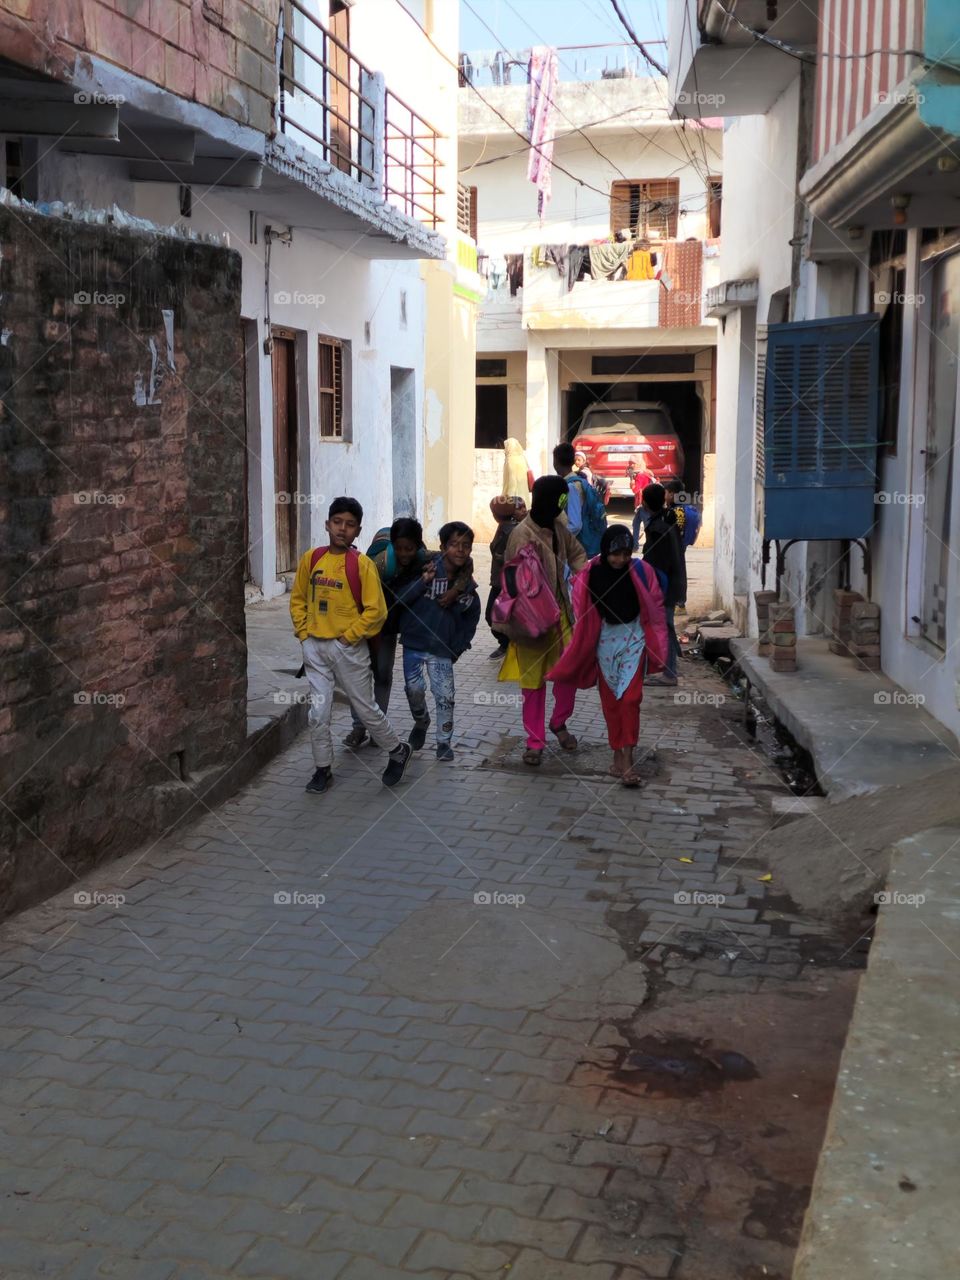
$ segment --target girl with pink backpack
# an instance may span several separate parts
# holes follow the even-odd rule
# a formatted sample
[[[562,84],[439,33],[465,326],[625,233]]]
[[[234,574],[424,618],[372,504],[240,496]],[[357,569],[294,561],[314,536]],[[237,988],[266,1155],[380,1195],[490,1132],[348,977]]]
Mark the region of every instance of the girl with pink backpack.
[[[641,785],[633,758],[639,736],[639,717],[645,673],[662,671],[667,653],[667,634],[662,592],[655,572],[650,565],[632,558],[633,536],[625,525],[612,525],[603,534],[600,553],[575,580],[573,601],[577,622],[571,642],[548,675],[557,688],[588,688],[597,683],[613,759],[610,771],[627,788]]]
[[[568,574],[577,572],[586,562],[585,551],[560,518],[568,493],[566,481],[558,476],[545,476],[534,482],[530,511],[509,537],[503,573],[503,585],[490,613],[493,627],[507,635],[510,641],[498,680],[518,682],[522,692],[526,748],[522,759],[528,766],[539,767],[546,744],[545,730],[547,673],[558,661],[573,632],[573,615],[567,583]],[[554,682],[554,706],[549,728],[564,751],[576,750],[577,740],[565,725],[575,706],[576,685],[559,680]]]

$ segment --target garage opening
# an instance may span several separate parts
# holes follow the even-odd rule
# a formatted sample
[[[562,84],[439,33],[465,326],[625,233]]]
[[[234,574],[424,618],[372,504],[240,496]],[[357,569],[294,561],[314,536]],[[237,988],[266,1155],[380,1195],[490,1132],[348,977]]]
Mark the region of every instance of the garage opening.
[[[599,401],[612,402],[635,400],[663,403],[669,412],[685,454],[684,482],[691,492],[702,491],[702,406],[696,390],[696,383],[689,381],[662,381],[652,382],[619,380],[615,382],[573,382],[563,395],[561,433],[564,439],[571,440],[576,436],[583,413],[588,406]]]

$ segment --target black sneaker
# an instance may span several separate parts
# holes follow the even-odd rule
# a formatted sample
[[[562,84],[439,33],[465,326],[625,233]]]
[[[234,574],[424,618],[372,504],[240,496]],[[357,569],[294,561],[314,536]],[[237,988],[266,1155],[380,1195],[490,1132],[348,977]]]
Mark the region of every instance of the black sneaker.
[[[499,646],[488,655],[488,660],[502,660],[507,651],[506,646]]]
[[[382,781],[385,786],[392,787],[396,785],[401,781],[406,767],[413,753],[413,749],[408,743],[401,743],[396,752],[389,755],[387,765],[382,776]]]
[[[345,745],[349,748],[355,750],[361,747],[370,740],[367,730],[364,727],[360,726],[352,729],[343,740]]]
[[[306,784],[305,791],[316,794],[320,794],[326,791],[332,780],[332,771],[330,767],[317,767],[310,781]]]
[[[424,746],[428,728],[431,722],[429,716],[421,720],[415,720],[413,727],[408,736],[408,743],[415,750],[419,750]]]
[[[449,743],[437,744],[436,752],[437,760],[443,762],[450,762],[454,761],[455,757],[452,747]]]

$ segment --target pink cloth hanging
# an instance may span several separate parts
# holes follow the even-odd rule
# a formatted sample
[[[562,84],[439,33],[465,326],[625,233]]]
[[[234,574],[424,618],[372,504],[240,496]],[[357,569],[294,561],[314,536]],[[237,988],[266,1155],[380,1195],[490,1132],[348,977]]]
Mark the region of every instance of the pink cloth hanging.
[[[528,178],[538,188],[538,214],[541,218],[551,195],[552,158],[554,139],[554,103],[558,81],[557,50],[544,46],[532,47],[528,69],[527,130],[531,146],[528,164]]]

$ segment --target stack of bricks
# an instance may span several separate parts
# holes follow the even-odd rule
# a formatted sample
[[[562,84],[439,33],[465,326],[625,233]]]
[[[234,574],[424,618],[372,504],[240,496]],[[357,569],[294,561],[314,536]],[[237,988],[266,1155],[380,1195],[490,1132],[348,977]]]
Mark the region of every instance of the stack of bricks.
[[[864,603],[863,597],[860,593],[844,589],[835,589],[833,593],[834,605],[833,625],[828,646],[831,652],[850,657],[854,656],[851,648],[852,632],[852,610],[855,605]]]
[[[797,670],[796,628],[794,607],[787,603],[770,603],[769,608],[769,634],[771,645],[770,661],[771,669],[778,672],[792,672]]]
[[[773,591],[756,591],[754,597],[758,622],[758,655],[769,657],[773,646],[770,636],[770,619],[769,615],[770,607],[777,602],[777,593]]]
[[[849,645],[850,651],[860,669],[868,671],[879,671],[881,666],[880,657],[880,610],[878,605],[866,602],[854,602],[850,610],[850,632]]]

